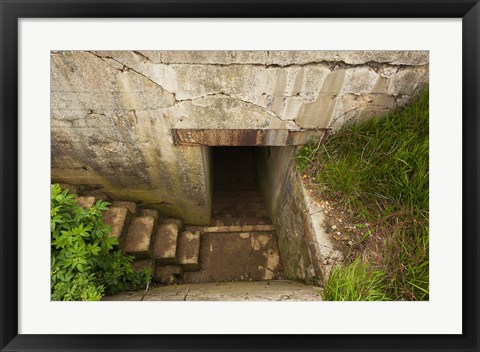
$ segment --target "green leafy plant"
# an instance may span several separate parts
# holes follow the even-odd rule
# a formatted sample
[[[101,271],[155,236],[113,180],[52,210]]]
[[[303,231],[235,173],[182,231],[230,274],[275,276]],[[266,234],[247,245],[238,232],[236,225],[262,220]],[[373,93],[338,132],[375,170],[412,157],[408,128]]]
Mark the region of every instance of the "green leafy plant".
[[[102,212],[107,210],[109,203],[99,200],[91,208],[87,209],[78,206],[75,201],[76,195],[70,193],[54,183],[51,187],[51,300],[99,300],[104,296],[135,288],[150,281],[151,273],[147,271],[138,273],[134,271],[131,265],[133,257],[124,255],[118,248],[118,239],[109,236],[110,227],[104,224]]]

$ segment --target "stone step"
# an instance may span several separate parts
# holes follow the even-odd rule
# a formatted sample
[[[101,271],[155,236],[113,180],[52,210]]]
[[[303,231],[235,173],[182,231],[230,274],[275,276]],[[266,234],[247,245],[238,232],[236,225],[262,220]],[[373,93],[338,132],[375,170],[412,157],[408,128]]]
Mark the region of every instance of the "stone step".
[[[182,228],[182,220],[181,220],[177,218],[161,218],[160,220],[159,218],[159,223],[164,224],[172,224],[172,223],[177,225],[179,229]]]
[[[234,210],[218,210],[212,209],[212,214],[213,218],[217,219],[228,218],[236,218],[253,217],[257,217],[259,218],[264,217],[268,217],[269,215],[267,209],[253,210],[248,209]]]
[[[196,229],[188,229],[180,233],[178,238],[177,253],[177,263],[181,265],[184,271],[192,271],[199,270],[200,241],[200,231]]]
[[[182,278],[177,282],[182,283],[216,282],[229,281],[240,281],[280,279],[282,276],[282,269],[276,235],[274,231],[253,232],[221,233],[212,233],[206,232],[202,233],[200,252],[200,266],[201,270],[194,272],[184,272]]]
[[[77,196],[75,200],[77,205],[86,209],[88,209],[92,207],[95,203],[96,201],[95,197],[91,196]]]
[[[115,238],[120,241],[122,240],[130,222],[132,217],[132,213],[128,209],[124,207],[115,207],[111,206],[108,210],[104,212],[103,221],[107,225],[111,227],[110,236]]]
[[[156,224],[156,220],[154,217],[146,215],[147,216],[140,216],[132,218],[125,237],[122,243],[122,248],[127,255],[132,255],[139,259],[146,259],[150,258],[151,239],[155,229]]]
[[[275,231],[275,227],[274,226],[270,224],[271,225],[255,225],[233,226],[215,226],[203,227],[203,232],[206,233],[218,233],[241,232],[254,232],[271,231]]]
[[[137,210],[138,208],[136,203],[128,201],[113,201],[111,205],[111,206],[118,207],[124,207],[128,209],[133,215],[135,215],[137,214]]]
[[[255,203],[251,202],[247,203],[235,203],[230,202],[228,203],[216,203],[212,204],[212,210],[217,211],[224,211],[251,210],[261,210],[266,209],[265,205],[263,202]]]
[[[154,209],[143,208],[139,210],[138,211],[138,215],[143,216],[151,216],[158,220],[159,214],[158,215],[158,210]]]
[[[153,257],[157,264],[174,264],[177,262],[176,257],[179,228],[176,223],[172,222],[173,223],[161,224],[159,225],[154,238],[153,241],[152,251]]]
[[[267,225],[272,224],[270,217],[230,217],[226,218],[213,218],[210,226],[234,226],[255,225]]]

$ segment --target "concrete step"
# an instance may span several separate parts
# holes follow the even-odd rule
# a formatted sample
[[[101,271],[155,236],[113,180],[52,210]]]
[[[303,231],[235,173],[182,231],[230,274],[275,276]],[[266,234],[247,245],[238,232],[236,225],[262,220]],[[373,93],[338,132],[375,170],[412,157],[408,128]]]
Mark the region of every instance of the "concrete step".
[[[180,283],[219,282],[226,281],[240,281],[280,279],[282,276],[282,270],[278,248],[276,235],[274,231],[264,231],[258,232],[253,231],[249,232],[223,233],[202,232],[200,251],[200,270],[195,272],[185,272],[179,282]]]
[[[260,195],[256,195],[258,196],[217,196],[212,198],[212,203],[215,204],[230,203],[234,204],[241,203],[263,203],[263,200]]]
[[[231,210],[220,210],[212,209],[212,214],[213,218],[217,219],[228,218],[239,218],[252,217],[256,217],[260,218],[269,216],[267,209],[263,209],[253,210],[249,209]]]
[[[255,225],[265,225],[272,224],[270,217],[230,217],[226,218],[213,218],[210,226],[234,226]]]
[[[136,259],[146,259],[150,258],[151,239],[155,229],[156,224],[156,220],[154,217],[146,215],[147,216],[140,216],[132,218],[126,234],[125,238],[122,242],[122,248],[126,254],[135,256]]]
[[[138,215],[143,216],[147,216],[145,215],[151,216],[158,220],[159,214],[158,215],[158,210],[154,209],[143,208],[139,210],[138,211]]]
[[[251,202],[247,203],[241,203],[229,202],[227,203],[216,203],[212,204],[212,210],[217,211],[226,211],[231,210],[229,211],[246,210],[261,210],[266,209],[265,204],[262,202],[255,203]]]
[[[200,243],[200,231],[196,229],[189,229],[181,232],[178,239],[177,254],[177,263],[181,265],[184,271],[194,271],[199,269]]]
[[[203,230],[204,233],[218,233],[241,232],[250,232],[275,231],[275,227],[274,226],[270,224],[271,225],[254,225],[232,226],[214,226],[204,227]]]
[[[111,205],[111,206],[118,207],[124,207],[128,209],[133,215],[135,215],[137,214],[137,210],[138,208],[136,203],[128,201],[113,201]]]
[[[176,257],[179,228],[176,223],[159,224],[157,229],[156,234],[153,240],[153,244],[152,248],[153,258],[157,264],[174,264],[177,262]]]
[[[115,238],[120,241],[122,240],[127,229],[130,223],[132,217],[132,213],[128,209],[124,207],[115,207],[111,206],[108,210],[104,212],[103,221],[106,225],[110,226],[111,228],[110,236]]]
[[[77,205],[86,209],[88,209],[92,207],[95,203],[96,201],[95,197],[91,196],[77,196],[75,200]]]
[[[160,220],[159,218],[159,223],[164,224],[176,224],[180,230],[181,227],[182,229],[183,223],[182,225],[182,220],[181,220],[177,218],[161,218]]]

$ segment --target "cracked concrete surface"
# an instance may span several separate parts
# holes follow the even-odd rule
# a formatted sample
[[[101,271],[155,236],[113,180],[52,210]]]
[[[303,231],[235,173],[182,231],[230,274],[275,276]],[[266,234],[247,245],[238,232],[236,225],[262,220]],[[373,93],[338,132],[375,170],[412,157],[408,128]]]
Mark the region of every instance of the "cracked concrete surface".
[[[271,280],[265,281],[238,282],[189,284],[170,286],[157,287],[149,289],[145,294],[144,290],[122,293],[117,295],[104,297],[102,301],[141,301],[143,296],[143,301],[321,301],[321,288],[284,280]]]
[[[108,192],[112,197],[158,205],[159,211],[194,224],[207,224],[210,218],[208,208],[211,183],[208,170],[211,162],[209,148],[173,144],[172,129],[294,130],[338,128],[343,124],[354,120],[381,115],[406,103],[428,82],[429,53],[425,51],[51,51],[51,105],[52,181],[86,185]]]
[[[121,51],[99,52],[88,52],[120,72],[132,71],[148,80],[173,96],[174,104],[160,106],[168,114],[187,116],[190,110],[199,111],[192,106],[222,106],[211,101],[215,99],[231,99],[230,105],[238,103],[237,110],[250,110],[248,104],[258,113],[277,118],[281,121],[294,121],[298,128],[315,128],[340,127],[339,119],[342,123],[363,115],[371,116],[373,111],[385,111],[401,105],[407,100],[396,100],[397,95],[415,95],[428,79],[428,52],[266,52],[247,52],[243,55],[248,58],[235,63],[235,58],[242,55],[236,52],[159,52]],[[367,94],[372,93],[380,94],[394,98],[393,107],[388,104],[371,106],[369,99],[363,99],[363,104],[356,103],[353,107],[346,107],[347,100],[337,107],[337,102],[346,94]],[[194,128],[199,125],[191,117],[176,128]],[[188,105],[178,110],[168,110],[180,102]],[[228,122],[233,129],[238,121],[233,120]],[[270,128],[269,124],[263,124],[263,128]],[[202,103],[207,97],[211,100]]]

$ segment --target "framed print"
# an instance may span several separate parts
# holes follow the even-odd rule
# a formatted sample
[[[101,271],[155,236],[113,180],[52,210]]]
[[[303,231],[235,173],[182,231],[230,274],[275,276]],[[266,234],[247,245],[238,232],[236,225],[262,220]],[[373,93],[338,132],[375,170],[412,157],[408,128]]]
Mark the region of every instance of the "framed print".
[[[40,0],[23,2],[1,1],[2,26],[1,151],[1,349],[7,351],[40,350],[259,350],[478,350],[478,167],[479,5],[477,1],[378,1],[309,1],[293,2],[163,1],[47,2]],[[332,198],[319,198],[327,173],[342,187]],[[394,241],[401,231],[424,235],[418,242]],[[392,205],[382,193],[392,184],[399,196]],[[349,283],[360,281],[365,273],[366,290],[344,289]],[[364,164],[381,166],[384,179],[361,168]],[[382,147],[395,163],[387,177]],[[345,129],[346,153],[328,149],[333,142],[338,149]],[[375,126],[377,140],[364,139],[368,134],[368,120]],[[349,167],[338,160],[353,160],[356,154],[361,163]],[[415,122],[402,122],[410,108]],[[362,263],[375,259],[376,271]],[[385,124],[387,133],[379,138],[378,128]],[[361,202],[349,195],[364,194]],[[368,154],[368,144],[378,152]]]

